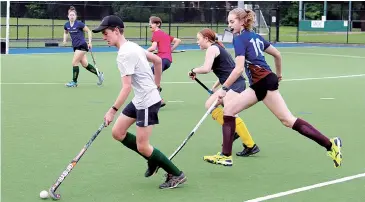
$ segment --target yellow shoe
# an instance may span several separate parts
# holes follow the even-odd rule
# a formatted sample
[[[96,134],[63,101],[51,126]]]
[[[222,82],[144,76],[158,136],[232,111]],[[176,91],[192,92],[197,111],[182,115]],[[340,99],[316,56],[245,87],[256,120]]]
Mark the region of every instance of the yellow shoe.
[[[331,151],[329,151],[328,150],[327,155],[333,159],[334,165],[336,168],[340,166],[341,166],[342,162],[342,155],[341,151],[342,143],[341,139],[338,137],[330,139],[330,140],[332,144]]]
[[[204,155],[203,160],[213,164],[218,164],[226,166],[231,166],[233,165],[233,161],[232,156],[226,156],[221,153],[222,152],[219,152],[215,155],[209,156],[205,156]]]

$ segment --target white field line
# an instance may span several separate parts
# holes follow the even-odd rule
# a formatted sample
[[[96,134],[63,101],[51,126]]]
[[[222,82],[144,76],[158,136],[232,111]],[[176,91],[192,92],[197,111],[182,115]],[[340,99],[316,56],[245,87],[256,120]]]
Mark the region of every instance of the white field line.
[[[365,177],[365,173],[361,173],[361,174],[354,175],[341,178],[330,181],[320,183],[295,189],[290,190],[283,192],[278,193],[257,198],[245,201],[246,202],[259,202],[268,200],[285,196],[314,189],[330,185],[335,184],[341,183],[359,178]]]
[[[365,74],[355,74],[353,75],[346,75],[336,76],[318,77],[301,78],[291,79],[286,79],[282,80],[283,82],[300,81],[316,80],[335,79],[347,78],[360,77],[364,77],[365,75]],[[66,83],[31,83],[33,82],[25,83],[19,83],[13,82],[15,83],[1,83],[1,85],[63,85]],[[171,81],[173,82],[162,82],[160,83],[167,84],[192,84],[196,82],[191,81],[175,81],[177,82]],[[79,84],[88,85],[95,85],[95,83],[81,83]],[[203,81],[203,83],[213,83],[216,81]]]
[[[365,57],[363,56],[346,55],[340,55],[332,54],[316,53],[299,52],[293,52],[281,51],[281,53],[287,54],[291,54],[306,55],[323,56],[337,57],[352,58],[361,59],[365,59]]]

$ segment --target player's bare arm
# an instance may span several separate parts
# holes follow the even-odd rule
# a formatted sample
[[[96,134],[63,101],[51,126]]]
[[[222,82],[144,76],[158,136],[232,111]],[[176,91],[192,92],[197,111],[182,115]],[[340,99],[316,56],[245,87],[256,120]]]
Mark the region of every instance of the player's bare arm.
[[[237,56],[235,60],[236,65],[234,69],[226,81],[222,86],[229,87],[241,76],[244,71],[245,56]]]
[[[122,82],[122,88],[116,100],[113,105],[114,106],[110,108],[104,118],[106,125],[109,125],[114,119],[115,114],[117,109],[121,108],[121,107],[125,102],[129,95],[132,89],[132,82],[131,77],[130,75],[126,75],[121,78]]]
[[[271,45],[264,51],[274,57],[276,72],[277,78],[278,76],[279,82],[282,78],[282,58],[280,52],[273,46]]]
[[[147,59],[148,61],[153,63],[154,67],[155,83],[160,89],[160,85],[162,73],[162,62],[161,58],[154,54],[149,52],[146,52]]]
[[[220,85],[219,79],[213,84],[212,89],[212,91],[215,92],[216,90]]]
[[[65,45],[67,43],[68,31],[66,30],[64,30],[63,39],[63,45]]]
[[[212,69],[213,63],[215,58],[219,55],[219,51],[218,47],[214,46],[210,46],[207,50],[206,52],[205,59],[203,66],[198,68],[194,68],[192,71],[197,74],[205,74],[209,73]]]
[[[174,51],[178,46],[181,42],[181,39],[177,38],[174,38],[172,42],[173,44],[172,49],[171,47],[171,51]]]
[[[147,51],[152,52],[156,50],[157,50],[157,42],[152,42],[152,44],[147,50]]]
[[[92,47],[92,33],[90,29],[86,26],[83,28],[84,33],[85,32],[87,32],[88,36],[88,44],[90,50]]]

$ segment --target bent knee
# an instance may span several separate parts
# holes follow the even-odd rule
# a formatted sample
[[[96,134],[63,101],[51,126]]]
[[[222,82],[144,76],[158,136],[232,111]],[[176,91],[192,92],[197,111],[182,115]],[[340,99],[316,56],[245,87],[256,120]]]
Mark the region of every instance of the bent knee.
[[[83,67],[86,68],[88,65],[88,61],[86,59],[82,59],[80,62]]]
[[[283,125],[287,127],[292,128],[296,120],[297,119],[293,116],[289,116],[287,117],[280,117],[279,119]]]
[[[214,102],[214,100],[208,99],[205,104],[205,108],[208,109],[211,107]],[[219,100],[216,105],[216,107],[224,103],[220,100]]]
[[[234,109],[235,108],[234,105],[228,104],[227,103],[224,107],[224,115],[229,116],[235,116],[236,113]]]
[[[82,62],[81,62],[81,64],[85,69],[88,65],[87,61],[86,63]]]
[[[114,126],[112,130],[112,135],[114,139],[118,141],[122,141],[125,137],[126,135],[126,131],[117,130]]]
[[[149,151],[150,149],[149,150],[149,146],[148,142],[147,144],[142,144],[137,142],[137,148],[138,152],[140,152],[142,154],[146,155],[150,153]]]

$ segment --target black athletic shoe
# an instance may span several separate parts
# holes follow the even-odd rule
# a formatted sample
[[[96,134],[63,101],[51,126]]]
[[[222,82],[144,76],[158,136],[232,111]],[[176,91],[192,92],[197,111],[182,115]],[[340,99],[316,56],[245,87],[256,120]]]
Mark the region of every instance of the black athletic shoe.
[[[260,151],[259,147],[255,144],[254,145],[252,148],[250,148],[243,144],[244,149],[242,150],[244,151],[238,152],[236,154],[237,156],[246,157],[253,155],[259,152]]]
[[[157,171],[158,166],[154,164],[148,162],[147,165],[148,163],[148,167],[145,173],[145,177],[149,177],[155,174]]]
[[[234,138],[233,142],[239,138],[240,136],[236,133],[234,134]]]
[[[233,142],[239,138],[239,135],[236,133],[235,132]],[[223,147],[223,142],[222,145]]]
[[[182,173],[178,176],[174,176],[171,174],[166,174],[166,178],[165,182],[160,185],[159,188],[162,189],[168,189],[175,188],[179,185],[185,183],[187,179],[183,172],[180,172]]]

